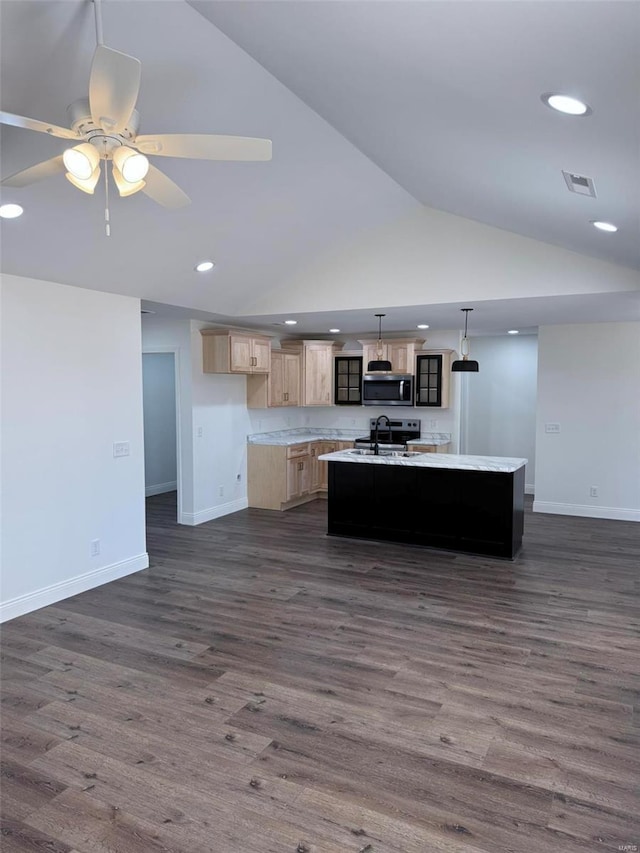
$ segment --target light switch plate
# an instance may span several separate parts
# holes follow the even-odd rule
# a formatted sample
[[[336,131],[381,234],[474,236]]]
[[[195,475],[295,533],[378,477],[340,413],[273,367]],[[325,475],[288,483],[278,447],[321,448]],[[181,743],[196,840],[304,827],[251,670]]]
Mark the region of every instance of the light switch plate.
[[[545,423],[545,433],[549,433],[554,434],[560,433],[560,423]]]
[[[114,457],[125,457],[130,455],[130,446],[129,442],[125,441],[126,442],[114,442],[113,447],[113,453]]]

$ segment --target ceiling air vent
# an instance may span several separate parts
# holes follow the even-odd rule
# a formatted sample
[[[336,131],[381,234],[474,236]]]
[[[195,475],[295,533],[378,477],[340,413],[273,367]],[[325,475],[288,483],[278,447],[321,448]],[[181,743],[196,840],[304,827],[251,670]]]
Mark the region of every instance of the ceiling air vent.
[[[596,197],[595,187],[592,179],[588,177],[568,172],[563,170],[562,174],[568,187],[569,191],[586,196]]]

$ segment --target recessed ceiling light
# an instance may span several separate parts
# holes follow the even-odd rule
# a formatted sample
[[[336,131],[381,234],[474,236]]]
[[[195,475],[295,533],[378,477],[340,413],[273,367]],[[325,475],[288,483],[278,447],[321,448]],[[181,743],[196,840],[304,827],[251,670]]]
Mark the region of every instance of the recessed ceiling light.
[[[611,223],[603,221],[591,221],[591,224],[596,228],[602,231],[608,232],[612,233],[618,230],[617,226]]]
[[[519,334],[519,330],[508,330],[507,334],[511,335],[515,335]]]
[[[546,93],[541,96],[542,101],[551,108],[565,114],[578,116],[591,114],[592,110],[587,104],[573,97],[556,93]]]
[[[341,330],[338,328],[332,328],[328,330],[331,333],[339,333]]]
[[[284,323],[287,325],[296,325],[297,323],[297,321],[295,320],[289,319],[284,321]]]
[[[205,272],[211,270],[215,266],[214,262],[209,260],[198,263],[194,269],[199,272]]]
[[[429,327],[429,325],[425,324],[418,324],[417,327],[419,329],[428,329]]]
[[[9,219],[18,217],[23,214],[23,209],[20,205],[11,203],[0,205],[0,217]]]

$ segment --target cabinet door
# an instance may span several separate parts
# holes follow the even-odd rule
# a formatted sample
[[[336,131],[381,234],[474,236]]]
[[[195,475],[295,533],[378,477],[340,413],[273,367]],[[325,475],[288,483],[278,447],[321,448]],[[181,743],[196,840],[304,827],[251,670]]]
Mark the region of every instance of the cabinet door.
[[[443,407],[442,391],[443,383],[443,356],[439,354],[430,354],[428,355],[418,355],[417,360],[416,387],[416,406],[433,407]]]
[[[251,342],[251,355],[253,358],[251,369],[252,373],[268,373],[270,369],[271,351],[271,345],[269,340],[253,339]]]
[[[287,463],[287,501],[295,499],[303,496],[309,494],[311,482],[311,468],[310,455],[289,459]]]
[[[328,486],[328,461],[317,461],[318,471],[318,486],[319,490],[327,490]],[[335,452],[338,448],[338,442],[324,441],[326,442],[322,442],[322,449],[318,451],[318,455],[321,455]]]
[[[318,456],[323,454],[324,442],[316,442],[311,446],[310,455],[310,491],[313,492],[319,491],[321,486],[320,479],[321,465],[326,464],[318,461]]]
[[[363,344],[363,366],[364,372],[367,372],[368,363],[379,359],[382,360],[390,360],[387,344],[383,343],[381,347],[381,357],[378,356],[378,348],[376,343],[372,344]]]
[[[413,355],[414,349],[413,345],[402,343],[395,344],[392,342],[388,344],[388,357],[391,362],[393,371],[397,373],[406,374],[413,374]]]
[[[305,389],[304,406],[326,406],[331,405],[332,361],[333,357],[331,346],[322,347],[310,346],[305,348],[305,368],[304,385]]]
[[[229,339],[230,351],[230,372],[249,373],[253,372],[252,359],[252,339],[245,336],[230,335]]]
[[[362,386],[363,358],[358,356],[354,357],[336,356],[334,362],[334,405],[360,405],[362,401]]]
[[[300,356],[296,354],[291,354],[285,353],[283,356],[283,365],[284,369],[283,374],[284,405],[291,406],[300,406]]]
[[[282,353],[276,352],[271,353],[271,371],[268,379],[269,387],[269,407],[277,407],[286,405],[284,394],[284,357]],[[256,381],[266,381],[264,379]]]

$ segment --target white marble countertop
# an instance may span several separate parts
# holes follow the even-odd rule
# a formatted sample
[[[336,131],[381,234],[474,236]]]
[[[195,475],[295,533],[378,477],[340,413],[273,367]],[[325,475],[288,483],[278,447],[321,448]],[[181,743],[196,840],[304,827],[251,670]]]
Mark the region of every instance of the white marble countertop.
[[[284,446],[288,446],[310,441],[325,440],[353,441],[358,438],[363,438],[369,430],[365,429],[358,430],[348,429],[304,427],[283,430],[248,435],[246,441],[250,444]],[[423,433],[422,438],[410,441],[410,445],[442,446],[451,442],[451,435],[444,433]]]
[[[525,465],[529,460],[522,458],[478,456],[437,453],[426,453],[408,457],[376,455],[363,455],[355,454],[347,450],[320,455],[318,459],[322,461],[355,463],[360,464],[374,464],[452,469],[504,473],[512,473]]]

